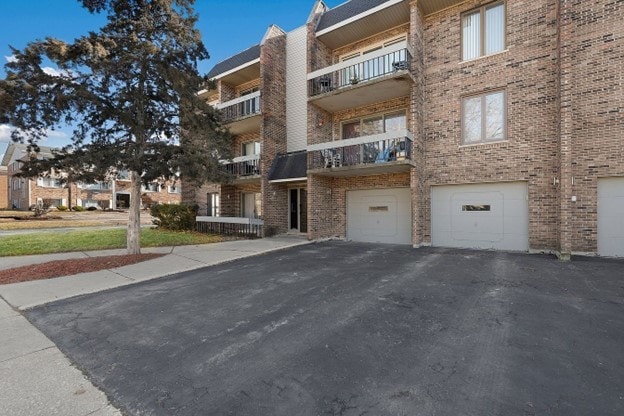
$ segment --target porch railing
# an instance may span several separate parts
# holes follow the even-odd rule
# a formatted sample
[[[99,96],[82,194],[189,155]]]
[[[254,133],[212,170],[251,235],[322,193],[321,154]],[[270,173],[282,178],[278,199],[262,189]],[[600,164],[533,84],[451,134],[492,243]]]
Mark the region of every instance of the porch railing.
[[[217,109],[221,110],[223,122],[227,124],[250,116],[260,114],[261,110],[260,105],[260,92],[258,91],[251,94],[245,95],[229,101],[215,105]]]
[[[406,40],[383,49],[318,70],[308,74],[309,92],[310,97],[371,80],[395,73],[402,70],[409,70],[412,58],[412,54]]]
[[[230,174],[237,178],[258,175],[260,174],[260,155],[251,155],[249,156],[244,156],[235,158],[231,161],[223,161],[223,168]]]
[[[199,216],[196,219],[196,229],[198,232],[223,235],[235,236],[258,237],[262,237],[264,221],[260,219],[256,219],[239,217],[221,217]]]
[[[308,146],[308,153],[313,155],[309,160],[309,169],[317,169],[374,164],[380,164],[405,160],[412,160],[412,152],[413,134],[407,130],[398,131],[350,139],[341,140]]]

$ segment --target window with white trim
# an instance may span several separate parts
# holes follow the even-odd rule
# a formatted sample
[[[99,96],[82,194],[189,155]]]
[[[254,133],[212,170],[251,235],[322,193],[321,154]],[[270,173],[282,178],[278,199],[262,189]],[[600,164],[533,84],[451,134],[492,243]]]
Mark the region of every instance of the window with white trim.
[[[475,96],[464,97],[462,101],[462,143],[466,145],[499,141],[506,141],[506,95],[505,91],[498,91]]]
[[[505,10],[505,1],[499,1],[466,13],[462,15],[462,60],[468,60],[495,53],[504,50],[506,46],[506,40],[505,29],[506,25]]]
[[[155,183],[150,183],[146,185],[144,183],[141,187],[142,192],[159,192],[160,190],[160,186],[158,183],[154,182]]]
[[[407,119],[405,110],[371,116],[361,119],[344,122],[342,125],[342,139],[346,139],[364,136],[379,134],[392,131],[404,130],[406,127]]]
[[[59,179],[50,177],[40,177],[38,178],[37,179],[37,185],[41,187],[54,188],[62,188],[63,186]]]
[[[243,143],[242,145],[241,152],[242,156],[246,156],[259,155],[261,150],[261,147],[260,142],[254,141],[255,142],[251,142]]]
[[[168,193],[173,194],[180,194],[181,192],[181,187],[174,185],[169,185],[168,188]]]

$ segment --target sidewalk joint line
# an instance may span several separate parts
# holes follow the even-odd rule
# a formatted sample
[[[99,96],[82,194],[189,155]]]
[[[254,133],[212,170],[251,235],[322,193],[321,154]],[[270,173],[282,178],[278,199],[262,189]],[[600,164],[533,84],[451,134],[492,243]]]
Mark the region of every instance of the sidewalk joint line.
[[[32,351],[28,353],[14,357],[4,360],[0,361],[0,365],[1,364],[17,359],[26,357],[30,355],[45,351],[51,349],[58,349],[56,345],[53,342],[53,345],[40,349],[41,350]],[[36,329],[33,325],[29,323],[29,325],[30,325]]]

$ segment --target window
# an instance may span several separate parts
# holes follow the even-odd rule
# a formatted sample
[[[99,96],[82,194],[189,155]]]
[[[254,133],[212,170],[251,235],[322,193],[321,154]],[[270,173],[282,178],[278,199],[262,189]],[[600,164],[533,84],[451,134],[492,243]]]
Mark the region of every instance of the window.
[[[174,185],[169,185],[168,188],[168,193],[175,194],[180,194],[181,192],[181,187]]]
[[[159,184],[154,182],[155,183],[150,183],[146,185],[142,185],[142,191],[145,192],[159,192],[160,190],[160,186]]]
[[[241,217],[254,219],[255,218],[259,218],[262,214],[261,210],[262,202],[262,198],[261,193],[241,193]]]
[[[92,190],[96,191],[101,190],[103,191],[112,189],[112,184],[109,182],[96,182],[94,183],[79,183],[78,186],[79,188],[87,190]]]
[[[41,187],[56,188],[61,188],[63,187],[59,180],[55,178],[45,177],[41,178],[37,178],[37,185]]]
[[[258,142],[247,142],[249,143],[244,143],[242,144],[242,148],[241,150],[242,156],[246,156],[259,155],[260,153],[260,143]]]
[[[468,60],[499,52],[505,49],[505,2],[497,2],[467,13],[462,16],[462,60]]]
[[[373,135],[393,131],[405,130],[407,121],[405,110],[400,112],[396,112],[373,116],[357,120],[346,122],[342,124],[342,139],[347,139],[356,137]]]
[[[500,91],[482,95],[463,98],[462,105],[463,126],[462,137],[463,144],[471,144],[506,140],[506,95],[504,91]]]
[[[219,193],[208,193],[207,196],[207,216],[218,217],[220,216],[220,197]]]

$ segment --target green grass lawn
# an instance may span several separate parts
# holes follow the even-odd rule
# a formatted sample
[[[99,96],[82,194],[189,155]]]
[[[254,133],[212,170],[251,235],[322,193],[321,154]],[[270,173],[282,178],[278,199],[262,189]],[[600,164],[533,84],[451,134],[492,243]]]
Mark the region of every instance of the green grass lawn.
[[[0,256],[12,256],[42,254],[77,251],[84,251],[105,249],[126,248],[126,229],[103,229],[101,230],[77,231],[63,233],[47,232],[0,237]],[[207,244],[221,241],[221,237],[212,235],[189,232],[178,232],[143,228],[141,232],[141,247],[150,247]]]

